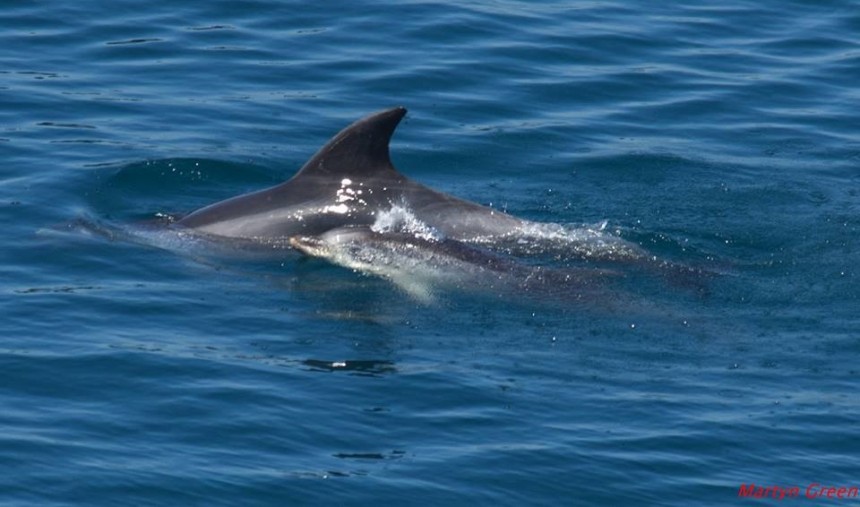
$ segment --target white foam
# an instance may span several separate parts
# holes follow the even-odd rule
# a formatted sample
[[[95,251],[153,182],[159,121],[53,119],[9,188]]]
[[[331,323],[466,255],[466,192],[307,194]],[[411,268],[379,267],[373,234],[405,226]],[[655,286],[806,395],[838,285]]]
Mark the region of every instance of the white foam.
[[[501,236],[495,235],[470,238],[467,242],[476,243],[517,256],[522,255],[528,256],[549,254],[559,258],[572,257],[580,257],[602,259],[637,259],[646,255],[641,247],[622,238],[617,231],[610,231],[608,221],[604,220],[591,224],[565,224],[525,221],[518,227]],[[370,228],[376,233],[407,233],[424,240],[437,241],[444,239],[442,233],[416,217],[410,208],[404,204],[395,204],[389,209],[377,213],[375,222]]]
[[[391,209],[377,213],[375,223],[370,227],[374,232],[383,233],[390,233],[394,232],[411,234],[418,238],[427,240],[436,241],[442,239],[441,234],[435,229],[419,219],[407,207],[400,205],[392,205]]]
[[[592,258],[619,258],[634,259],[642,257],[645,253],[639,246],[620,237],[616,232],[608,231],[608,222],[604,220],[593,224],[567,224],[532,222],[527,222],[500,238],[494,237],[479,238],[475,241],[494,247],[498,247],[514,255],[534,255],[551,254],[556,257],[574,256]]]

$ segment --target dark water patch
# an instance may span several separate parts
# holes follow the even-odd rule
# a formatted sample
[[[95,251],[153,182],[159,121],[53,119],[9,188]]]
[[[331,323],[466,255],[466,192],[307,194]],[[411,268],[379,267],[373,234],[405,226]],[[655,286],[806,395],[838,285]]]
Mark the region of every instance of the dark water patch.
[[[15,73],[23,76],[31,77],[38,80],[49,79],[67,78],[70,76],[52,72],[32,71],[19,71]]]
[[[38,287],[23,289],[18,289],[13,292],[20,294],[56,293],[74,293],[84,291],[100,290],[103,287],[91,286],[71,286],[67,287]]]
[[[38,126],[42,126],[62,128],[79,129],[95,129],[98,127],[91,125],[68,123],[45,122],[41,122],[36,124]]]
[[[207,26],[201,26],[189,27],[188,30],[193,31],[210,31],[231,30],[236,30],[237,28],[233,26],[229,25],[209,25]]]
[[[398,450],[394,450],[387,453],[338,453],[333,455],[333,457],[341,459],[366,460],[385,460],[400,459],[406,454],[405,451]]]
[[[145,44],[158,42],[162,42],[165,40],[158,38],[139,38],[137,39],[131,39],[118,41],[114,41],[106,42],[105,44],[110,46],[125,45]]]
[[[94,144],[96,145],[101,144],[121,146],[130,146],[126,143],[116,141],[87,139],[67,139],[65,140],[53,140],[49,142],[52,144],[85,144],[83,145]]]

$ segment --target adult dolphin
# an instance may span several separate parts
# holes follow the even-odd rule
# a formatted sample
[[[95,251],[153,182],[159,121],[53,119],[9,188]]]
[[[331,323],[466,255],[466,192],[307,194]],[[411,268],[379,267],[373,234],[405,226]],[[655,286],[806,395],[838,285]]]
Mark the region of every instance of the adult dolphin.
[[[389,210],[394,206],[402,206],[418,219],[448,238],[459,240],[487,239],[508,234],[522,225],[523,221],[499,211],[438,192],[408,178],[396,170],[390,161],[389,142],[397,126],[407,111],[402,106],[375,113],[357,121],[340,132],[325,145],[289,180],[277,186],[228,199],[195,211],[173,224],[209,235],[263,242],[284,240],[295,235],[316,235],[337,227],[373,224],[379,213]]]

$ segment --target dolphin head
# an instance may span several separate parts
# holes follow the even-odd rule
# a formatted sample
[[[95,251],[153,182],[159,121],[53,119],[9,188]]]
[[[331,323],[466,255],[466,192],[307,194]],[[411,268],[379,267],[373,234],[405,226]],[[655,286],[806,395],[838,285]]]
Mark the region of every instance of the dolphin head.
[[[292,247],[309,256],[326,258],[331,256],[329,245],[319,236],[293,236],[289,238],[289,243]]]
[[[362,244],[366,243],[379,235],[366,227],[339,227],[314,236],[302,235],[293,236],[289,238],[289,244],[301,252],[309,256],[324,258],[332,260],[348,251],[358,250]]]
[[[432,250],[419,248],[423,244],[428,242],[407,234],[395,233],[388,234],[377,232],[366,226],[347,226],[333,229],[315,236],[293,236],[289,238],[290,245],[304,254],[309,256],[322,258],[334,264],[351,269],[356,272],[374,275],[391,280],[395,284],[417,300],[427,303],[433,301],[433,281],[440,276],[436,265],[425,266],[426,261],[432,257]]]

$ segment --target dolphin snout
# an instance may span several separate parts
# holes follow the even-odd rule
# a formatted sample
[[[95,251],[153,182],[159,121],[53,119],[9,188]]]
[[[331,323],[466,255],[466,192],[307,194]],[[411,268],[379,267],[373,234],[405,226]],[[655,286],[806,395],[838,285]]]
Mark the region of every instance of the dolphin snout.
[[[323,241],[319,237],[305,236],[291,236],[289,239],[289,244],[294,248],[310,256],[319,256],[323,255],[325,246]]]

